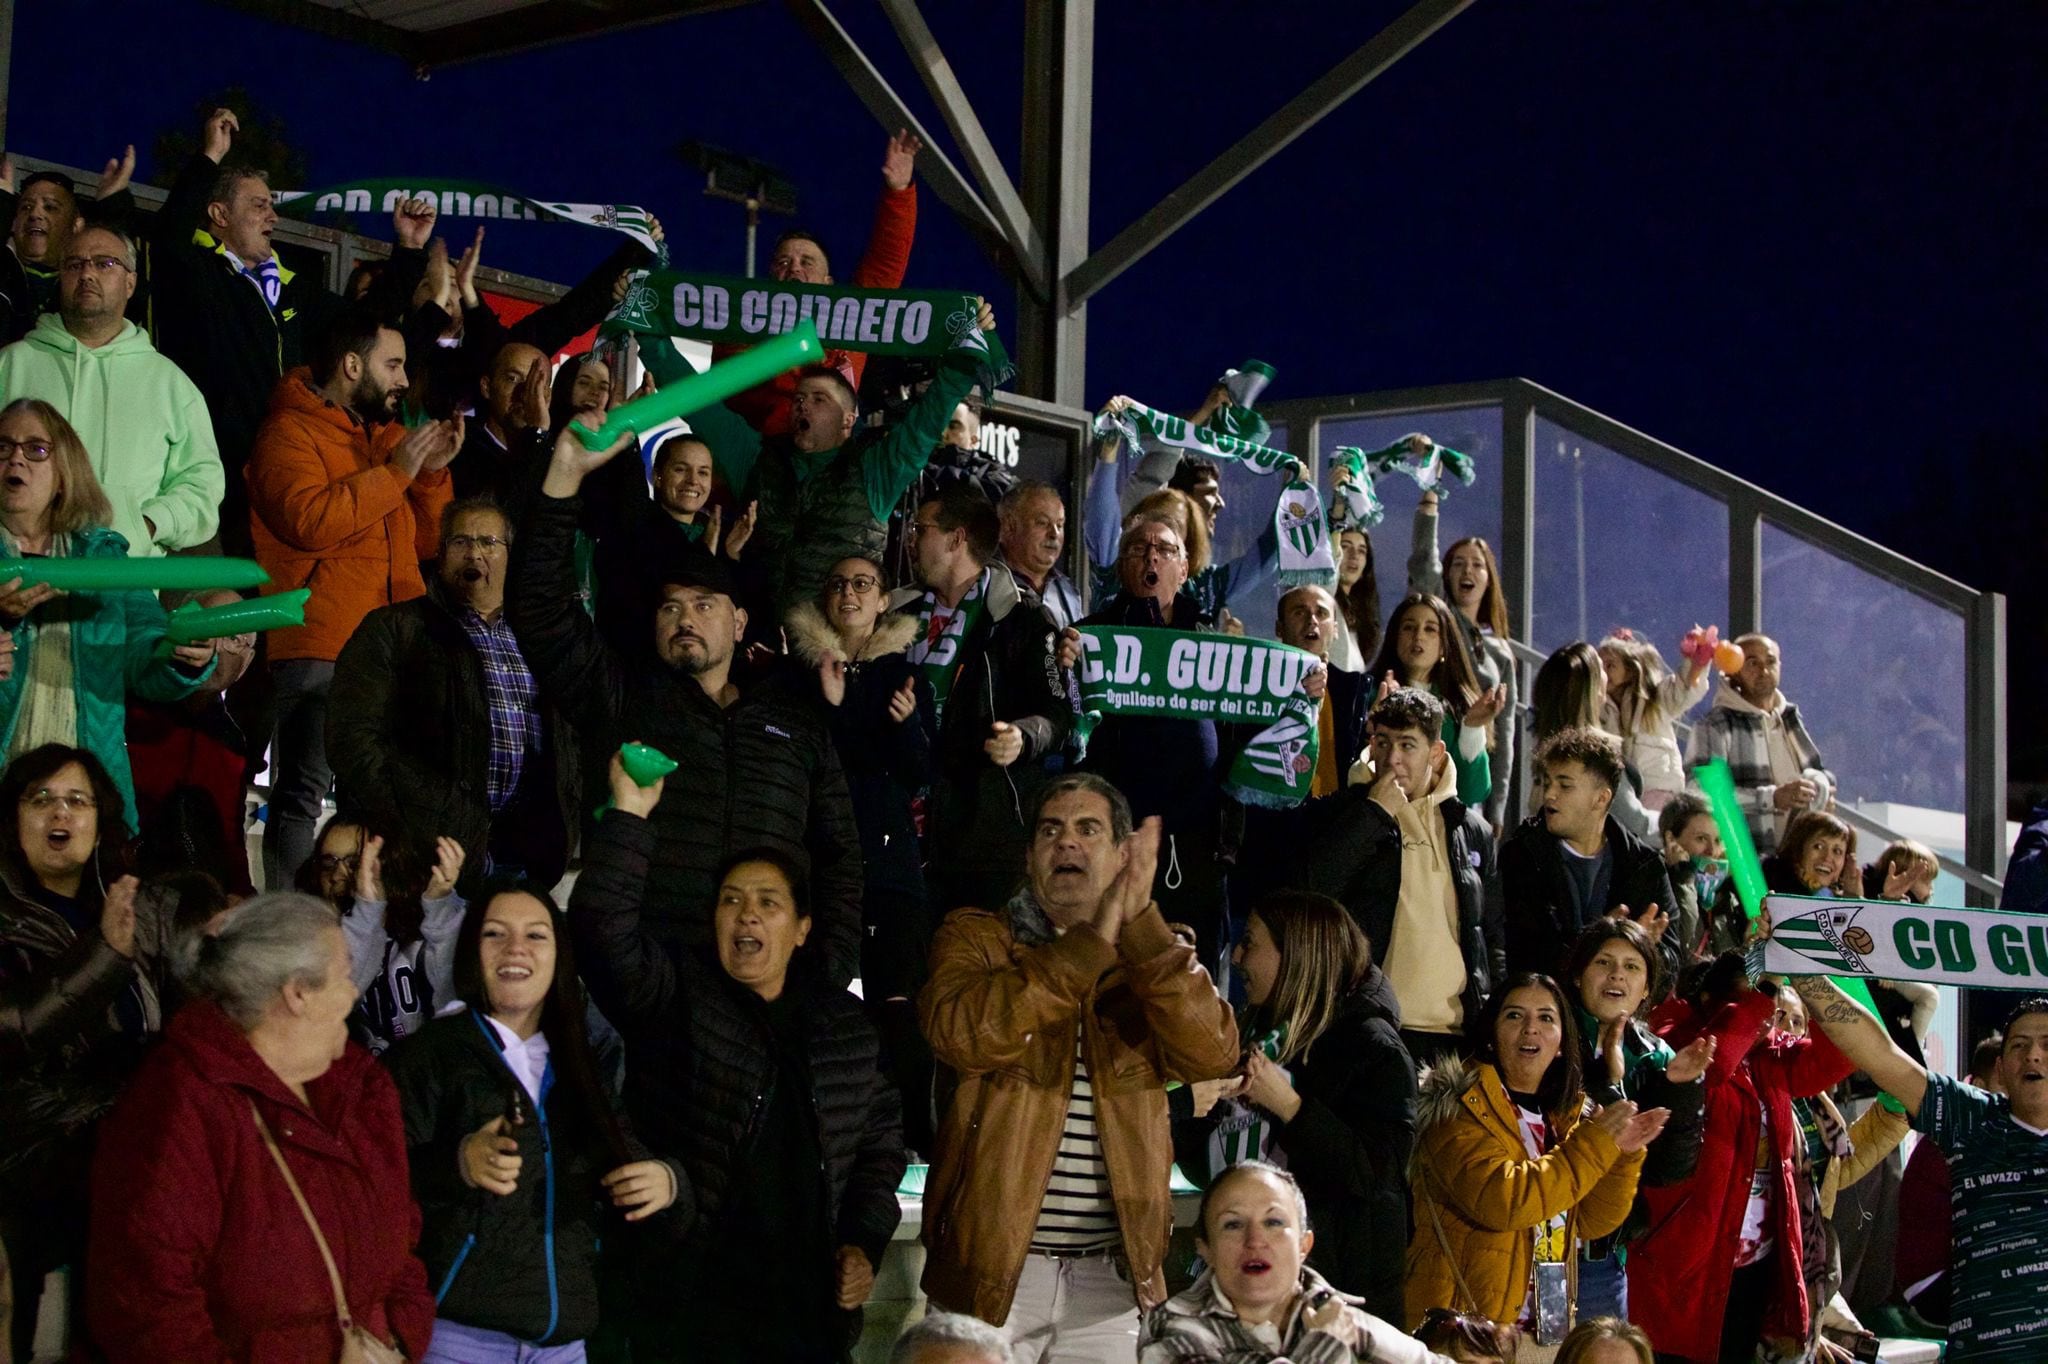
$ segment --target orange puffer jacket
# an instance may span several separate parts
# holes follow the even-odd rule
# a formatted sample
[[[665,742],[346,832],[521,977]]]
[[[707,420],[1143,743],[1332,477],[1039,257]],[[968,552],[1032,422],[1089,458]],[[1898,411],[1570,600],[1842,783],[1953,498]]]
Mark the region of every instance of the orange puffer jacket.
[[[266,595],[311,587],[304,625],[270,632],[270,660],[334,660],[365,616],[374,608],[424,595],[419,563],[437,553],[440,515],[453,493],[446,468],[411,478],[391,463],[391,454],[408,432],[398,421],[372,429],[313,387],[308,370],[301,368],[280,380],[246,468],[255,556],[271,577]]]

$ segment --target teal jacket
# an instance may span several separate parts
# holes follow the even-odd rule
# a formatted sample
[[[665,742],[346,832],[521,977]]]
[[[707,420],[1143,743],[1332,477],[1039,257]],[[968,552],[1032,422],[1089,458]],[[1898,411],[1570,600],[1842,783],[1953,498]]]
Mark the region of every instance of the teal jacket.
[[[97,348],[86,348],[68,333],[57,314],[44,314],[27,338],[0,350],[0,395],[6,399],[37,398],[52,404],[75,427],[114,510],[113,527],[137,556],[154,556],[203,544],[215,533],[227,484],[206,402],[192,380],[152,346],[147,335],[128,322],[114,339]]]
[[[213,673],[215,662],[195,676],[154,652],[166,629],[166,613],[152,592],[134,590],[96,593],[74,593],[48,601],[33,612],[35,621],[70,620],[73,657],[73,684],[77,699],[77,746],[92,752],[108,770],[125,801],[124,819],[132,829],[136,822],[135,794],[125,744],[125,708],[128,694],[154,701],[174,701],[192,694]],[[15,653],[12,673],[0,683],[0,717],[4,717],[4,733],[0,733],[0,754],[11,750],[24,682],[31,670],[34,632],[26,621],[14,628]],[[119,558],[128,555],[127,541],[116,531],[95,527],[73,534],[70,550],[73,557]],[[0,536],[0,552],[10,556],[16,552],[5,536]]]

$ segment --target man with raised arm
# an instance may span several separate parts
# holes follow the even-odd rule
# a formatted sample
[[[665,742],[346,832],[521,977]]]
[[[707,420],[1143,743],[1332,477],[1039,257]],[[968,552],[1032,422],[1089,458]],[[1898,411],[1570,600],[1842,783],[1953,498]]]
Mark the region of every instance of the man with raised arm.
[[[2033,1361],[2048,1358],[2048,1098],[2048,996],[2022,998],[2010,1013],[1996,1072],[2005,1092],[1994,1094],[1917,1064],[1892,1041],[1882,1024],[1826,977],[1810,976],[1792,981],[1810,1013],[1836,1047],[1906,1108],[1915,1129],[1934,1141],[1949,1158],[1952,1178],[1953,1286],[1946,1358],[1952,1364]]]

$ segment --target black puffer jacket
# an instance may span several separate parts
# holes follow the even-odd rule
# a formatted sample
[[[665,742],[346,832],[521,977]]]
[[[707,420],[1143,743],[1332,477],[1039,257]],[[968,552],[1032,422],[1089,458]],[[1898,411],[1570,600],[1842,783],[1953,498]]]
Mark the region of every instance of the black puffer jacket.
[[[1367,786],[1357,783],[1330,797],[1307,803],[1304,829],[1312,829],[1300,874],[1291,884],[1333,896],[1346,905],[1368,937],[1375,962],[1386,959],[1398,909],[1402,873],[1401,834],[1394,817],[1369,797]],[[1493,983],[1502,977],[1505,946],[1493,841],[1482,815],[1450,797],[1437,806],[1445,827],[1445,856],[1455,882],[1459,946],[1470,976],[1462,998],[1463,1018],[1476,1018]]]
[[[933,744],[937,778],[925,844],[937,914],[963,905],[1005,904],[1022,876],[1027,817],[1051,761],[1058,761],[1074,720],[1065,672],[1057,665],[1057,629],[1037,596],[1018,584],[1007,566],[991,564],[984,608],[959,649],[959,664]],[[1020,757],[1006,769],[993,764],[983,747],[997,719],[1017,726],[1025,739]],[[889,606],[915,618],[923,594],[913,587],[893,594]],[[932,730],[930,710],[924,710],[925,724]]]
[[[1500,850],[1499,871],[1502,892],[1511,910],[1507,917],[1507,966],[1512,971],[1535,971],[1560,977],[1583,924],[1577,918],[1573,890],[1558,837],[1548,831],[1540,810],[1507,835]],[[1652,904],[1671,910],[1675,901],[1661,852],[1628,832],[1610,815],[1605,822],[1606,847],[1612,858],[1606,903],[1588,910],[1586,923],[1620,904],[1640,913]],[[1678,933],[1667,932],[1659,944],[1665,982],[1675,982],[1682,965]]]
[[[436,579],[424,597],[378,608],[366,616],[339,654],[329,697],[327,747],[344,811],[384,835],[400,831],[455,838],[466,850],[462,892],[472,899],[485,873],[485,855],[494,822],[488,799],[491,721],[483,660]],[[580,818],[579,779],[573,736],[554,706],[542,708],[542,751],[527,754],[521,780],[552,788],[553,802],[527,816],[527,826],[505,845],[526,848],[528,873],[543,885],[553,885],[567,865],[568,835]],[[499,818],[518,818],[519,801]]]
[[[745,686],[735,703],[720,708],[691,677],[665,666],[654,656],[651,627],[644,653],[623,657],[602,641],[574,589],[573,548],[578,501],[541,496],[515,542],[507,610],[544,698],[563,709],[584,741],[586,790],[608,790],[608,758],[625,740],[648,743],[679,763],[654,814],[653,872],[644,909],[650,932],[689,948],[709,943],[718,866],[732,852],[763,845],[800,857],[809,866],[815,936],[822,938],[830,982],[840,987],[858,972],[862,873],[858,836],[843,773],[815,701],[779,673]]]
[[[1414,1135],[1416,1086],[1414,1065],[1399,1036],[1400,1015],[1390,983],[1376,965],[1342,1000],[1330,1026],[1305,1057],[1289,1066],[1302,1106],[1295,1119],[1280,1128],[1275,1139],[1314,1213],[1317,1238],[1309,1263],[1340,1290],[1365,1297],[1368,1310],[1388,1320],[1401,1320],[1408,1234],[1408,1162]]]
[[[923,981],[932,930],[912,800],[932,779],[930,741],[917,712],[899,723],[888,713],[893,696],[907,683],[913,684],[921,710],[930,708],[930,686],[903,653],[916,633],[916,620],[900,615],[883,616],[846,670],[845,696],[837,707],[820,701],[845,774],[860,835],[864,870],[862,988],[865,999],[913,998]],[[828,651],[844,655],[839,638],[816,607],[806,604],[791,610],[785,623],[802,684],[817,690],[816,668]]]
[[[544,1345],[584,1339],[598,1321],[597,1253],[600,1232],[610,1234],[599,1179],[610,1169],[645,1152],[608,1150],[609,1138],[554,1080],[552,1059],[537,1109],[528,1101],[524,1124],[513,1129],[522,1162],[517,1192],[504,1196],[465,1185],[458,1171],[460,1143],[491,1120],[508,1115],[509,1097],[521,1085],[503,1058],[502,1044],[482,1016],[467,1010],[435,1019],[384,1057],[401,1096],[413,1191],[424,1216],[418,1252],[439,1301],[439,1317]],[[688,1217],[688,1185],[679,1179],[680,1198],[660,1218]]]
[[[775,1062],[763,1001],[730,980],[711,954],[663,944],[641,928],[641,901],[657,852],[656,830],[640,818],[615,809],[604,816],[589,839],[568,915],[583,972],[597,1006],[622,1034],[630,1056],[625,1097],[638,1134],[655,1152],[679,1154],[695,1197],[695,1217],[685,1230],[673,1281],[688,1284],[714,1247],[731,1182],[766,1107]],[[900,1097],[877,1070],[878,1041],[858,1002],[843,990],[818,984],[800,954],[792,965],[788,989],[809,992],[811,1104],[825,1167],[824,1223],[838,1245],[858,1245],[877,1266],[901,1216],[895,1191],[906,1167],[900,1128]]]

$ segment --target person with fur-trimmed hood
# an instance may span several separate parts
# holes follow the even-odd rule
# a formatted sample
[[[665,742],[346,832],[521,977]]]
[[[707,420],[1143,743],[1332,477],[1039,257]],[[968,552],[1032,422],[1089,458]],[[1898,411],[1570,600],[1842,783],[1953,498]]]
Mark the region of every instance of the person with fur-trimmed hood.
[[[1507,977],[1470,1028],[1473,1063],[1450,1055],[1424,1073],[1417,1113],[1415,1157],[1411,1164],[1414,1230],[1409,1248],[1405,1301],[1407,1324],[1412,1328],[1431,1307],[1448,1307],[1529,1328],[1561,1306],[1569,1328],[1579,1242],[1617,1231],[1632,1206],[1645,1149],[1663,1128],[1670,1112],[1620,1101],[1595,1109],[1585,1096],[1575,1014],[1560,986],[1548,976],[1524,972]],[[1563,1266],[1564,1301],[1551,1300],[1544,1264]]]
[[[916,616],[884,612],[888,585],[879,564],[855,555],[833,565],[816,602],[793,607],[784,622],[796,662],[812,673],[826,706],[826,721],[847,780],[864,862],[860,964],[863,996],[884,1040],[888,1069],[905,1095],[905,1137],[914,1149],[929,1152],[933,1134],[930,1051],[918,1031],[914,999],[924,978],[931,933],[914,801],[934,776],[930,739],[918,713],[931,702],[931,686],[905,654],[919,630]]]

